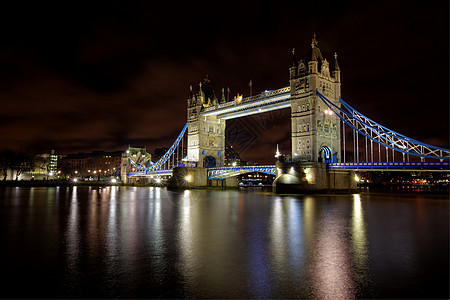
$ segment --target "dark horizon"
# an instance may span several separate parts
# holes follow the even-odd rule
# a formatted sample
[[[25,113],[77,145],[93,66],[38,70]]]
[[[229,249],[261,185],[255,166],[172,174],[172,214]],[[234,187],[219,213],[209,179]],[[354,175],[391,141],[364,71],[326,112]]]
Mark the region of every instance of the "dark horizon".
[[[314,32],[324,57],[331,61],[336,51],[341,70],[342,98],[362,113],[381,124],[414,139],[449,149],[449,129],[448,74],[449,58],[448,3],[391,2],[364,3],[348,1],[341,3],[327,1],[302,3],[276,2],[229,3],[222,7],[212,7],[210,2],[157,4],[139,2],[99,4],[62,3],[55,7],[49,4],[35,3],[24,8],[10,3],[2,22],[0,101],[0,148],[42,151],[55,150],[59,153],[124,150],[128,145],[146,147],[151,153],[156,148],[169,147],[186,123],[186,104],[191,84],[197,92],[199,83],[208,74],[217,97],[221,95],[221,88],[231,89],[230,99],[238,93],[249,96],[248,82],[252,80],[254,94],[288,85],[292,48],[296,49],[297,58],[306,57]],[[255,143],[240,154],[243,160],[266,162],[272,159],[276,144],[290,152],[290,125],[289,109],[275,113],[226,123],[232,128],[236,122],[253,122],[266,118],[265,127],[257,132]]]

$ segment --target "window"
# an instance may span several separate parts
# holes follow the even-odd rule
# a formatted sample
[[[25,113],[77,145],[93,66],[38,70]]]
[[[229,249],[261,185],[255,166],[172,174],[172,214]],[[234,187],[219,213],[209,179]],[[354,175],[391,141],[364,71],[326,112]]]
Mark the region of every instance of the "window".
[[[321,121],[317,121],[317,130],[320,132],[324,131],[323,130],[323,126]]]

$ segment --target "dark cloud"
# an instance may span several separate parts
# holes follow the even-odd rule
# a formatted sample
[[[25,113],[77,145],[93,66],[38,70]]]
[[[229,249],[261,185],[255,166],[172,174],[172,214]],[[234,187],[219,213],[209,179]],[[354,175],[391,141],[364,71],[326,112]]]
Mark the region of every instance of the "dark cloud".
[[[37,2],[24,6],[13,2],[3,9],[5,16],[0,21],[2,37],[0,44],[0,148],[48,150],[52,148],[61,153],[81,151],[122,149],[130,144],[151,149],[170,145],[186,122],[186,101],[190,84],[196,89],[205,75],[209,75],[217,96],[221,94],[221,88],[230,87],[232,94],[240,93],[249,94],[248,83],[252,78],[254,92],[288,86],[288,69],[291,59],[290,51],[295,46],[298,57],[306,55],[313,33],[317,34],[322,53],[330,60],[336,50],[342,72],[342,97],[355,108],[383,125],[413,138],[448,148],[449,124],[448,77],[448,3],[442,0],[431,3],[404,1],[361,2],[341,1],[302,2],[256,1],[238,3],[184,2],[79,2],[63,2],[55,4]],[[243,159],[270,163],[277,143],[288,152],[290,147],[290,119],[288,109],[257,132],[257,142],[251,147],[243,150]]]

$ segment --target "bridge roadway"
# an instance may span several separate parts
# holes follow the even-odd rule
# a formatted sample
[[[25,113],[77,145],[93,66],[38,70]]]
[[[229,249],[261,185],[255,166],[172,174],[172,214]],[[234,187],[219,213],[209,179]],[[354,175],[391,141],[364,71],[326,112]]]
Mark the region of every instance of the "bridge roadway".
[[[270,91],[265,91],[260,94],[249,97],[243,98],[241,102],[232,101],[221,104],[218,104],[214,106],[203,108],[199,115],[204,116],[216,116],[220,119],[226,120],[261,113],[290,107],[290,86],[279,89]]]
[[[328,165],[330,170],[342,170],[365,171],[442,171],[450,171],[450,162],[380,162],[366,163],[332,163]],[[244,174],[246,173],[257,172],[276,175],[276,169],[275,165],[267,165],[263,166],[240,166],[232,167],[208,168],[208,179],[223,179]],[[172,176],[172,169],[168,170],[160,170],[144,172],[130,172],[129,176],[133,177]]]

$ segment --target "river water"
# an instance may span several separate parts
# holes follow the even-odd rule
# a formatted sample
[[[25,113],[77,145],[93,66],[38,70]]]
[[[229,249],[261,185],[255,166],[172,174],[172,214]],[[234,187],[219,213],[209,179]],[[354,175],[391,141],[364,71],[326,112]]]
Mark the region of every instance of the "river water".
[[[424,193],[278,196],[259,189],[236,191],[216,191],[194,190],[182,192],[171,192],[163,188],[143,187],[44,187],[24,188],[0,188],[0,262],[3,276],[0,292],[0,298],[317,298],[449,298],[449,196]]]

